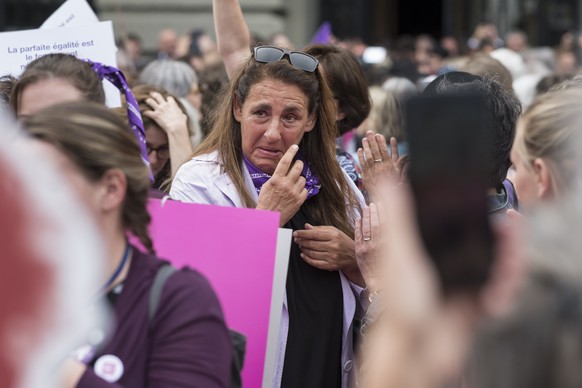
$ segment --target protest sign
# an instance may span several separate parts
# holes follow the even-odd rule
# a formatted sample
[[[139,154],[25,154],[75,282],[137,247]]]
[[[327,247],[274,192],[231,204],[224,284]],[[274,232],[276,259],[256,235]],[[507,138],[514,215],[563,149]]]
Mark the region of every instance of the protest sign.
[[[186,265],[196,269],[206,276],[219,297],[228,327],[242,333],[247,337],[246,354],[242,375],[244,387],[271,387],[275,367],[277,344],[284,297],[292,230],[278,230],[279,214],[272,212],[167,201],[163,206],[160,200],[150,199],[149,208],[152,219],[150,231],[158,256],[170,260],[177,268]]]
[[[80,26],[99,22],[98,18],[86,0],[67,0],[41,25],[41,29],[66,27],[67,26]]]
[[[108,21],[82,26],[77,26],[47,29],[26,30],[0,33],[0,75],[12,75],[18,77],[23,71],[28,63],[44,55],[51,53],[66,53],[71,54],[81,59],[88,59],[116,67],[116,49],[112,23]],[[120,106],[121,102],[118,90],[110,82],[105,82],[104,85],[107,98],[107,105],[111,107]]]

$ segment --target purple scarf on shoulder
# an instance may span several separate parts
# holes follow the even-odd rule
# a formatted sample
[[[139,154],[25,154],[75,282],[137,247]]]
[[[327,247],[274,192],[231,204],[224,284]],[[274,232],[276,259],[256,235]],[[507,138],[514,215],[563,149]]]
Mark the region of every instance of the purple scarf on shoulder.
[[[303,168],[301,175],[306,179],[306,183],[305,187],[308,193],[307,199],[311,198],[320,192],[321,184],[317,176],[313,174],[307,162],[303,158],[299,157],[297,159],[303,161]],[[253,164],[243,155],[244,162],[249,172],[258,195],[262,187],[272,176],[262,171]]]

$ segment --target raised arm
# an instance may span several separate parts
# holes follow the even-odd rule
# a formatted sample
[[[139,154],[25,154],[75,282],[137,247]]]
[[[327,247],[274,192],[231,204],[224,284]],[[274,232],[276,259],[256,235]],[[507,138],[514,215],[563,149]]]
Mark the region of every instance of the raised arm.
[[[213,0],[213,13],[215,29],[219,53],[224,62],[229,79],[231,79],[236,69],[250,54],[251,37],[238,0]]]

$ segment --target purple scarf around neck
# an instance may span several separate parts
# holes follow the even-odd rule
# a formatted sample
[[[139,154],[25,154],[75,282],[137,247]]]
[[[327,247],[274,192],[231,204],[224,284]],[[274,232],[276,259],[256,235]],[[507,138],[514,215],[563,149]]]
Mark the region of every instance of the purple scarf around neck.
[[[307,199],[311,198],[320,192],[321,184],[317,176],[311,171],[307,162],[301,157],[296,158],[303,162],[303,168],[301,175],[306,179],[306,183],[305,187],[308,193]],[[243,155],[244,162],[249,172],[258,195],[262,187],[272,176],[262,171],[253,164]]]

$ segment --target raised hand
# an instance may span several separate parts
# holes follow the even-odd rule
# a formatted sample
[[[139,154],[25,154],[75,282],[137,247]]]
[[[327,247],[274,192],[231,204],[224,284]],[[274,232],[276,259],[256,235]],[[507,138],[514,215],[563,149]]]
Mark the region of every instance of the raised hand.
[[[185,113],[181,110],[179,106],[173,97],[169,96],[165,99],[160,93],[152,92],[150,94],[150,98],[146,99],[146,103],[151,107],[152,111],[144,111],[143,115],[150,118],[156,122],[160,128],[164,130],[168,134],[175,132],[181,132],[188,133],[187,122],[188,118]]]
[[[380,211],[375,203],[371,203],[370,206],[362,209],[362,215],[361,219],[356,221],[355,230],[355,251],[358,266],[363,277],[367,288],[371,292],[379,291],[383,289],[383,270],[381,264],[381,246],[382,238],[380,224]]]
[[[170,154],[171,174],[173,176],[181,165],[191,157],[193,150],[189,135],[187,123],[188,123],[188,118],[172,96],[168,96],[166,100],[160,93],[152,92],[146,102],[150,106],[152,110],[142,112],[143,115],[150,118],[155,121],[160,128],[167,134]]]
[[[383,135],[379,134],[375,134],[371,131],[368,131],[365,138],[362,141],[363,148],[358,149],[358,156],[362,172],[362,181],[371,201],[377,202],[379,200],[378,189],[382,182],[394,177],[399,181],[402,179],[402,175],[407,158],[406,156],[399,156],[396,138],[390,138],[390,154],[388,151],[388,146]]]

